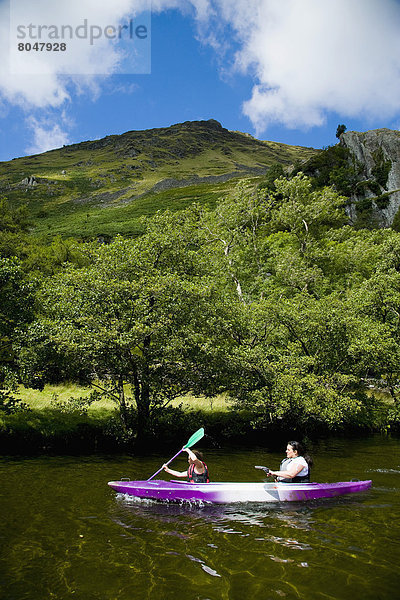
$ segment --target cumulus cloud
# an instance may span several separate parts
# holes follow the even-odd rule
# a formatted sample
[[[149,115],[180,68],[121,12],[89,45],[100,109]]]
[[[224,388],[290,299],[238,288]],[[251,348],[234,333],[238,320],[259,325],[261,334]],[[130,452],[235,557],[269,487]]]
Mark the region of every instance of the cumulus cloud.
[[[105,2],[94,0],[34,0],[0,0],[0,96],[11,104],[20,106],[26,110],[53,107],[61,107],[77,93],[88,93],[95,97],[101,92],[105,77],[117,73],[135,73],[149,72],[151,33],[144,51],[128,37],[131,33],[127,29],[130,19],[134,20],[134,29],[140,21],[135,21],[136,16],[176,9],[191,16],[199,23],[209,20],[215,11],[208,0],[116,0]],[[19,42],[62,41],[45,37],[50,31],[50,24],[55,24],[61,32],[61,25],[65,26],[65,36],[68,48],[66,52],[21,52],[17,50]],[[88,40],[77,40],[76,30],[80,27],[80,35],[84,32],[83,26],[86,19]],[[123,27],[118,38],[118,32],[109,32],[108,25],[116,28]],[[91,27],[95,28],[94,35],[102,34],[90,43]],[[73,31],[74,39],[70,41],[68,27]],[[29,30],[29,23],[34,23],[34,30]],[[17,38],[21,31],[26,38]],[[30,32],[36,37],[29,39]],[[151,28],[150,21],[145,23]],[[41,30],[39,39],[39,25]]]
[[[41,120],[31,117],[27,122],[28,127],[31,129],[33,136],[33,142],[27,149],[28,154],[38,154],[52,149],[59,148],[64,145],[69,144],[70,140],[68,135],[62,128],[60,123],[56,123],[50,119],[41,119]]]
[[[399,113],[400,81],[400,6],[396,0],[287,0],[216,0],[210,4],[209,17],[216,13],[235,33],[239,48],[236,52],[235,68],[253,75],[255,81],[251,98],[244,102],[243,111],[251,120],[259,133],[265,130],[270,123],[279,122],[288,127],[298,127],[322,125],[328,111],[335,111],[345,116],[393,117]]]
[[[4,1],[0,2],[0,54],[2,58],[0,65],[0,94],[9,102],[27,109],[31,107],[35,108],[53,106],[60,106],[71,96],[67,88],[71,80],[63,75],[67,73],[73,74],[81,72],[82,62],[85,67],[93,66],[95,58],[93,48],[83,55],[73,48],[64,53],[56,52],[41,51],[37,52],[24,52],[18,51],[18,43],[24,41],[33,42],[43,40],[19,39],[15,28],[19,24],[25,27],[30,21],[26,20],[34,9],[35,24],[45,24],[51,22],[56,8],[59,14],[55,23],[60,22],[75,24],[79,16],[76,10],[78,4],[73,5],[68,12],[68,3],[58,2],[52,4],[46,1],[35,3],[24,1],[17,2],[10,0],[10,3]],[[82,0],[81,7],[87,5],[88,15],[91,9],[92,0]],[[104,55],[100,46],[98,60],[102,60]],[[106,62],[105,69],[109,66]]]

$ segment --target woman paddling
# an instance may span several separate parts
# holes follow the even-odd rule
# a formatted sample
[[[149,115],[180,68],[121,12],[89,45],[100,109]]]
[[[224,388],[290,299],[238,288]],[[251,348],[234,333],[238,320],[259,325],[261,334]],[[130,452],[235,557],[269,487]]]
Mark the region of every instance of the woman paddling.
[[[189,467],[186,471],[180,472],[170,469],[165,463],[162,468],[168,473],[176,477],[187,477],[187,480],[192,483],[209,483],[208,469],[206,465],[202,460],[203,456],[198,450],[193,451],[189,448],[185,447],[182,449],[187,452],[188,456]]]
[[[310,482],[310,470],[313,463],[312,459],[305,451],[302,445],[296,441],[291,441],[287,443],[286,454],[286,458],[281,463],[279,471],[275,471],[269,470],[268,475],[276,476],[278,481],[290,483],[295,482]]]

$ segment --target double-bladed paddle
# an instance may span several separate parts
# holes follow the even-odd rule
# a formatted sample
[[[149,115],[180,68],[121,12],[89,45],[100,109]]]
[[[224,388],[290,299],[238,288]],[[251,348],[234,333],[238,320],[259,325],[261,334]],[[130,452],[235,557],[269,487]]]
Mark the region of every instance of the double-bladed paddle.
[[[164,463],[167,465],[171,463],[185,448],[189,448],[199,441],[204,435],[204,428],[201,428],[195,432],[189,439],[187,443],[179,450],[175,456],[170,459],[167,463]],[[154,473],[147,481],[149,481],[152,479],[159,473],[163,470],[163,465],[159,470]]]

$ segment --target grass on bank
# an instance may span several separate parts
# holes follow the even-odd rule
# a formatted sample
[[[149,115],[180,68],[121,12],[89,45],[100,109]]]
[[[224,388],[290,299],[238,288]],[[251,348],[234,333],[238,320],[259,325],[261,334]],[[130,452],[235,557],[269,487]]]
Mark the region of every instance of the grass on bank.
[[[43,451],[83,453],[103,451],[118,451],[132,448],[132,435],[122,427],[120,418],[115,410],[116,404],[110,400],[95,401],[90,407],[67,405],[71,397],[78,399],[89,394],[91,389],[71,384],[58,385],[47,385],[42,392],[21,387],[19,397],[31,409],[10,414],[0,413],[0,449],[4,454],[25,453],[30,454]],[[162,412],[156,422],[152,444],[161,444],[173,447],[179,439],[188,437],[200,426],[204,426],[210,443],[236,440],[265,439],[265,424],[254,422],[254,416],[245,409],[237,411],[224,395],[209,399],[187,395],[175,400],[168,409]],[[354,427],[360,431],[398,432],[400,427],[400,413],[384,394],[379,405],[372,405],[372,411],[367,409],[359,424],[348,425],[347,432],[351,433]],[[269,428],[268,436],[282,433],[287,426],[283,423],[276,423]],[[329,432],[327,428],[320,428],[313,433]]]
[[[91,389],[72,384],[63,385],[46,385],[43,391],[28,389],[21,386],[19,390],[19,398],[30,410],[17,411],[11,414],[0,413],[0,448],[3,453],[32,453],[45,451],[74,452],[90,452],[119,450],[124,447],[131,447],[132,441],[123,430],[119,416],[115,410],[116,404],[111,400],[102,400],[92,403],[89,407],[67,404],[71,397],[77,399],[87,396]],[[174,410],[166,410],[157,425],[157,435],[154,442],[176,443],[177,436],[188,436],[201,423],[211,431],[213,427],[229,435],[234,428],[242,428],[242,423],[236,424],[236,418],[232,419],[229,403],[224,396],[211,399],[201,398],[188,395],[178,399],[170,405]]]
[[[31,410],[37,410],[54,409],[67,402],[71,398],[78,398],[88,396],[91,390],[87,388],[72,383],[60,385],[46,385],[43,391],[35,390],[21,386],[19,387],[18,396]],[[230,404],[225,395],[221,395],[213,398],[197,397],[188,394],[177,399],[170,404],[175,407],[181,406],[183,410],[188,411],[194,410],[198,411],[211,412],[216,411],[225,412],[229,410]],[[111,412],[115,409],[116,405],[111,399],[104,399],[95,402],[89,407],[88,413]]]

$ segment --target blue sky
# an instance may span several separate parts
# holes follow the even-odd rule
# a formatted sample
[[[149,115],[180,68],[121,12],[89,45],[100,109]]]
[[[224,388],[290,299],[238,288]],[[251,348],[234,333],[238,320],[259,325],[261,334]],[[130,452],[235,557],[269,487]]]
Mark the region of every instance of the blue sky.
[[[6,160],[68,144],[133,130],[161,127],[188,120],[215,119],[228,129],[249,132],[257,138],[307,146],[321,147],[334,143],[337,123],[345,123],[348,129],[361,130],[383,127],[398,129],[400,125],[400,9],[398,0],[282,0],[154,0],[151,15],[151,35],[148,40],[151,53],[151,72],[147,74],[115,74],[112,65],[104,69],[107,75],[63,75],[54,60],[59,58],[52,53],[53,62],[46,75],[10,73],[8,63],[9,49],[14,42],[8,21],[9,1],[0,0],[0,32],[2,39],[9,38],[0,47],[4,59],[0,68],[0,160]],[[141,0],[113,0],[110,4],[118,18],[125,18],[141,5]],[[75,6],[76,11],[86,3],[91,10],[74,15],[80,18],[88,14],[94,19],[109,19],[111,13],[98,14],[94,0],[81,0]],[[44,10],[46,0],[31,0],[26,5]],[[104,60],[95,46],[90,49],[98,59],[97,69],[101,71]],[[84,58],[81,54],[72,58],[76,64],[68,66],[70,74]],[[102,48],[108,61],[115,46]],[[18,0],[20,8],[26,0]]]

